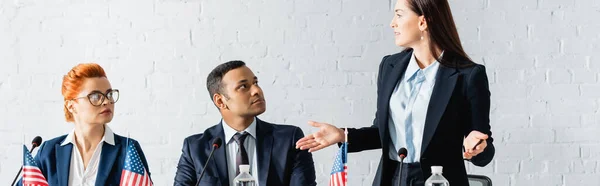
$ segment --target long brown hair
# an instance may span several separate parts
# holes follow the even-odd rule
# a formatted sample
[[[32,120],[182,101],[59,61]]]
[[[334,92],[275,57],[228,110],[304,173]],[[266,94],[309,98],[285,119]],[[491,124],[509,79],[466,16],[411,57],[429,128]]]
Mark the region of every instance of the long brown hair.
[[[409,8],[419,16],[423,15],[427,23],[429,36],[429,46],[432,53],[431,55],[436,59],[441,55],[435,48],[435,46],[439,47],[444,52],[444,56],[437,60],[443,65],[449,67],[454,67],[458,68],[472,66],[474,64],[466,53],[465,53],[461,43],[449,5],[447,0],[407,0]]]

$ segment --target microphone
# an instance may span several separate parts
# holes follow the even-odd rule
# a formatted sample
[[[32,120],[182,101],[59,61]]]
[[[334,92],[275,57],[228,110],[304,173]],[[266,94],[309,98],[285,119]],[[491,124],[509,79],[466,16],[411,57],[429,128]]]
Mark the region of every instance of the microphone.
[[[40,146],[42,142],[42,138],[40,136],[36,136],[32,141],[32,148],[30,152],[34,150],[33,149]]]
[[[222,139],[219,137],[217,137],[217,138],[213,140],[212,149],[206,162],[203,168],[199,178],[196,184],[196,186],[198,186],[201,179],[202,178],[209,163],[212,158],[214,151],[219,148],[222,144]]]
[[[30,154],[35,148],[40,146],[43,140],[42,139],[40,136],[36,136],[32,141],[32,147],[29,152]],[[15,184],[19,176],[20,175],[23,168],[22,166],[19,170],[12,183],[11,186]]]
[[[398,155],[400,159],[400,163],[399,168],[400,168],[399,173],[398,186],[400,186],[402,182],[402,178],[403,162],[404,158],[407,156],[407,152],[408,153],[406,148],[402,147],[398,152]]]

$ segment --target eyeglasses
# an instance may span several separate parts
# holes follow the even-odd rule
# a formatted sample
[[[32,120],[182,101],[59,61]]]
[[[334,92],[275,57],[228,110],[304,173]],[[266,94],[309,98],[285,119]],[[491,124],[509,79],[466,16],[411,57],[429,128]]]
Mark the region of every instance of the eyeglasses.
[[[112,104],[116,103],[118,101],[119,97],[119,90],[115,89],[111,89],[104,93],[97,91],[98,90],[93,91],[86,96],[84,97],[80,97],[72,99],[72,100],[84,98],[88,98],[89,102],[94,106],[99,106],[103,103],[105,98]]]

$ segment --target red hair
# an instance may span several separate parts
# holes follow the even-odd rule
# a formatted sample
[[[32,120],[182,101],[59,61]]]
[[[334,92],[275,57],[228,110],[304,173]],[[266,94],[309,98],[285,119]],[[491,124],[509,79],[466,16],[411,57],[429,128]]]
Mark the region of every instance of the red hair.
[[[106,77],[105,71],[100,65],[93,63],[82,63],[72,68],[67,74],[63,76],[62,89],[62,94],[64,98],[64,107],[65,117],[67,122],[72,122],[74,121],[72,113],[68,111],[67,105],[68,101],[74,99],[80,92],[85,79],[88,78]]]

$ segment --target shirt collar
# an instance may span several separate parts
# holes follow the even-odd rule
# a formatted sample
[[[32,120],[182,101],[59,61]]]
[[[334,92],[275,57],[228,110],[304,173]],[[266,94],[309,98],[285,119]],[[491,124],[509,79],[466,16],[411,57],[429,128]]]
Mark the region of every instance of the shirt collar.
[[[112,130],[106,125],[104,125],[105,130],[104,131],[104,135],[100,142],[105,142],[109,144],[114,146],[115,144],[114,138],[114,134]],[[74,128],[67,136],[63,142],[61,143],[61,147],[70,143],[74,144],[75,130]]]
[[[439,62],[436,60],[431,64],[423,69],[420,69],[416,60],[416,58],[413,52],[406,70],[404,76],[405,81],[407,81],[416,75],[416,74],[419,70],[424,71],[421,73],[424,73],[425,77],[425,81],[429,82],[434,80],[435,77],[439,68]],[[440,59],[442,55],[443,56],[444,51],[441,52]]]
[[[236,130],[231,127],[222,119],[222,123],[224,131],[226,142],[227,143],[229,143],[232,139],[233,141],[233,137],[236,133],[240,133],[247,132],[251,136],[254,138],[256,138],[256,117],[255,117],[251,124],[245,130],[241,132],[236,131]]]

